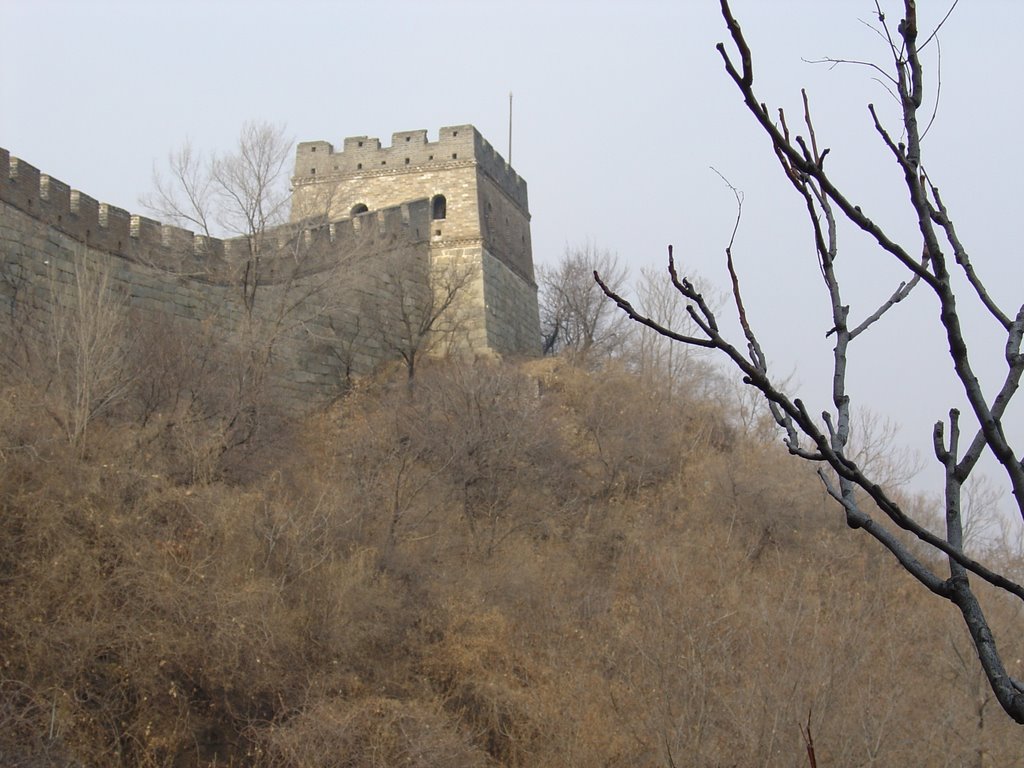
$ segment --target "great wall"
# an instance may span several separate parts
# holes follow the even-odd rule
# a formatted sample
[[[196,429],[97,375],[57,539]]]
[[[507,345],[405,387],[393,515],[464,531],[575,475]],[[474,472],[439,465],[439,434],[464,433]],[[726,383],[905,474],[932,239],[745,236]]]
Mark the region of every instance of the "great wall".
[[[113,290],[121,292],[131,310],[187,326],[215,328],[222,337],[231,337],[247,310],[276,329],[277,386],[299,400],[332,394],[349,376],[367,373],[396,353],[387,331],[402,324],[402,308],[427,301],[454,270],[460,270],[464,284],[436,328],[447,335],[443,346],[477,354],[536,355],[540,338],[530,236],[526,184],[472,125],[441,128],[437,142],[429,142],[425,130],[395,133],[390,148],[369,137],[347,138],[340,153],[327,142],[302,142],[296,150],[290,223],[264,233],[259,301],[249,303],[240,266],[250,254],[249,238],[216,239],[166,224],[93,199],[0,148],[0,168],[8,171],[0,181],[0,304],[5,320],[0,329],[7,335],[29,310],[46,313],[56,285],[70,290],[78,264],[108,273]]]

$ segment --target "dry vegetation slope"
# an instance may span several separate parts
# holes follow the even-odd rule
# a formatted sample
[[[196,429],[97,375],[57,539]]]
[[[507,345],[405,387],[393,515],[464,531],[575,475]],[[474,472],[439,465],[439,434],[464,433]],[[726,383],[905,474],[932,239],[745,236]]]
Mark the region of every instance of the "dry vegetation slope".
[[[235,443],[222,437],[197,455],[197,434],[221,422],[194,390],[189,404],[126,401],[91,424],[84,443],[69,444],[45,392],[9,378],[0,399],[0,761],[4,765],[255,766],[806,766],[800,727],[810,721],[820,766],[1021,765],[1022,737],[993,704],[954,618],[844,526],[814,478],[715,404],[671,397],[612,367],[594,375],[548,359],[528,366],[444,364],[422,370],[412,397],[399,379],[364,385],[331,410],[298,423],[279,418]]]

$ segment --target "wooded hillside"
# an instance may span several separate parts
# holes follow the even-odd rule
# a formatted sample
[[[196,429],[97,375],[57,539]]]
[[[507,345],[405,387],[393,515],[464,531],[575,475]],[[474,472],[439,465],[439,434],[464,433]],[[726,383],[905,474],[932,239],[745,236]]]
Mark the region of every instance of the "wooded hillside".
[[[952,608],[912,598],[917,586],[862,537],[851,536],[815,476],[787,457],[759,416],[725,404],[726,395],[667,392],[612,361],[593,372],[550,358],[522,365],[440,362],[421,370],[411,391],[402,373],[363,383],[327,412],[296,418],[262,407],[228,408],[200,375],[172,397],[156,392],[167,373],[152,363],[133,379],[132,392],[93,420],[80,442],[69,441],[51,391],[8,376],[0,395],[0,760],[9,766],[806,766],[809,725],[819,766],[1022,765],[1020,735],[996,707]],[[1016,619],[1017,607],[993,602],[989,611],[1004,624]],[[1017,572],[1021,563],[1006,552],[992,554]]]

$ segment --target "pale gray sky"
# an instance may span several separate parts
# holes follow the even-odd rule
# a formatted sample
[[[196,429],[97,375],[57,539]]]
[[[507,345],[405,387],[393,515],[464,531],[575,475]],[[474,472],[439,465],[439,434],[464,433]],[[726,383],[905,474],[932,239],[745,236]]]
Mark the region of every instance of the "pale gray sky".
[[[436,2],[220,2],[0,0],[0,146],[95,198],[134,211],[150,183],[152,166],[187,137],[201,149],[226,149],[248,118],[285,123],[294,139],[340,141],[347,135],[372,135],[388,143],[393,131],[472,123],[506,155],[508,91],[515,92],[514,164],[529,185],[535,259],[541,264],[554,262],[567,244],[588,240],[614,251],[633,269],[664,264],[666,244],[710,281],[725,286],[722,253],[734,216],[731,194],[709,167],[716,167],[747,195],[735,251],[747,286],[749,310],[780,373],[794,372],[817,411],[827,403],[827,308],[800,205],[778,170],[766,144],[725,76],[714,44],[727,36],[715,0],[607,2],[449,0]],[[1024,3],[990,0],[960,4],[941,36],[942,84],[939,116],[924,146],[928,171],[941,187],[964,240],[1001,300],[1020,300],[1023,264],[1015,235],[1022,150],[1019,52]],[[900,174],[872,133],[865,105],[872,100],[892,119],[895,105],[867,68],[812,65],[800,60],[831,56],[886,62],[885,45],[869,27],[874,5],[868,0],[795,1],[735,0],[734,9],[755,52],[755,81],[767,103],[799,116],[799,86],[807,87],[834,175],[877,221],[905,227],[907,207],[899,193]],[[936,379],[950,374],[943,338],[934,330],[935,302],[922,290],[853,351],[852,396],[904,424],[903,438],[921,448],[930,468],[930,425],[958,401]],[[841,256],[852,276],[848,296],[858,317],[895,287],[902,275],[852,233]],[[992,381],[1001,374],[1001,341],[993,325],[976,322],[978,366]],[[949,2],[920,3],[923,29],[932,27]],[[885,2],[891,20],[900,17],[898,4]],[[935,92],[933,44],[930,99]]]

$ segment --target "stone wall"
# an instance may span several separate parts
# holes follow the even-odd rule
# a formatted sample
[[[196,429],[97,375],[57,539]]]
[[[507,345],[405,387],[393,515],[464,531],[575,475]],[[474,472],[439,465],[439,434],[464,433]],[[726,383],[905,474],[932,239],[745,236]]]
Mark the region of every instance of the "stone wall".
[[[539,335],[533,331],[538,325],[539,314],[537,292],[501,259],[484,250],[481,256],[484,302],[487,319],[487,345],[491,348],[500,351],[536,350],[540,345]]]
[[[297,148],[294,180],[297,186],[338,176],[363,175],[388,175],[414,169],[419,173],[433,169],[444,170],[452,166],[471,164],[477,166],[497,184],[524,212],[528,210],[526,183],[491,146],[471,124],[441,128],[437,142],[429,142],[426,130],[393,133],[391,147],[382,147],[379,139],[363,136],[345,138],[341,152],[336,152],[332,144],[325,141],[300,142]]]
[[[488,176],[482,176],[478,188],[478,199],[477,208],[480,213],[480,227],[488,250],[528,283],[533,285],[535,279],[533,266],[529,219],[507,195]]]
[[[250,308],[244,300],[242,274],[250,256],[249,240],[206,238],[93,199],[0,148],[0,333],[9,344],[13,333],[40,335],[39,318],[47,316],[56,295],[71,295],[77,267],[110,275],[112,285],[141,323],[147,318],[214,335],[226,344],[239,338],[243,321],[274,332],[275,385],[286,396],[303,401],[331,395],[351,376],[366,373],[397,352],[388,330],[402,327],[402,308],[442,301],[453,280],[460,284],[457,300],[439,324],[445,348],[455,345],[475,353],[538,354],[540,337],[525,183],[471,125],[442,128],[438,141],[429,142],[425,131],[395,133],[389,148],[368,137],[347,138],[340,153],[327,142],[304,142],[297,147],[292,223],[266,233],[260,247],[261,269],[257,300]]]
[[[471,319],[467,334],[474,352],[490,351],[508,355],[538,355],[540,335],[526,184],[472,125],[441,128],[437,142],[428,142],[426,130],[393,133],[391,146],[383,147],[379,139],[363,136],[345,138],[341,152],[327,141],[304,142],[297,145],[294,181],[293,220],[320,215],[341,216],[417,198],[444,203],[431,209],[430,242],[434,264],[448,266],[474,260],[479,279],[463,298],[461,312]]]
[[[221,240],[204,238],[95,201],[0,149],[0,169],[11,169],[0,177],[0,330],[8,344],[12,333],[41,335],[38,319],[51,310],[55,295],[73,295],[77,264],[109,275],[112,289],[122,295],[137,324],[149,318],[212,334],[227,344],[237,339],[247,316],[266,333],[274,334],[274,386],[286,397],[305,403],[335,394],[348,375],[367,373],[393,353],[382,337],[381,325],[397,324],[396,295],[424,294],[429,288],[430,248],[430,203],[425,199],[316,227],[288,226],[267,233],[261,281],[251,315],[247,315],[239,273],[249,249],[245,239]],[[383,265],[401,263],[401,287],[395,285],[395,270]]]

